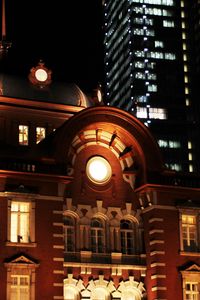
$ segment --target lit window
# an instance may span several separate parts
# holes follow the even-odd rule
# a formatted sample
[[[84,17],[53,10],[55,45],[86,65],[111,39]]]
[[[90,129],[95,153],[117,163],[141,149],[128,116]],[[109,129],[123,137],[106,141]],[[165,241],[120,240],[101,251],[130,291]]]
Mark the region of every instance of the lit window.
[[[154,36],[155,35],[155,31],[154,30],[146,29],[145,31],[145,35],[148,36]]]
[[[180,148],[181,146],[180,142],[176,141],[174,141],[170,140],[169,143],[169,148]]]
[[[110,179],[112,174],[111,167],[107,160],[102,157],[98,156],[93,156],[95,157],[90,158],[87,164],[86,169],[86,173],[89,179],[93,182],[97,184],[103,184],[107,183]]]
[[[147,108],[143,107],[137,107],[136,117],[137,116],[139,118],[147,118]]]
[[[151,85],[148,85],[148,90],[147,88],[148,92],[157,92],[157,85],[153,84],[149,84]]]
[[[134,18],[133,21],[135,24],[143,24],[143,19],[141,18]]]
[[[91,248],[92,252],[97,253],[101,253],[105,252],[104,239],[104,230],[102,221],[100,219],[94,218],[96,219],[92,219],[91,224]]]
[[[134,247],[133,243],[134,235],[133,228],[133,224],[131,221],[127,220],[121,220],[120,224],[120,228],[121,246],[121,252],[124,254],[133,254],[134,252]]]
[[[199,291],[198,287],[199,283],[197,282],[187,282],[186,280],[185,287],[185,297],[186,297],[185,299],[199,300]]]
[[[32,243],[34,247],[35,239],[35,203],[30,201],[21,201],[9,200],[8,203],[8,240],[7,245],[11,246],[16,245],[13,243]]]
[[[144,35],[144,30],[142,29],[137,28],[133,30],[133,34],[136,35]]]
[[[161,41],[155,41],[155,48],[163,48],[164,47],[164,43]]]
[[[149,108],[149,118],[152,119],[165,119],[167,118],[166,109],[160,108]]]
[[[184,72],[188,72],[188,67],[185,63],[184,66]]]
[[[188,149],[192,149],[192,145],[191,141],[188,141]]]
[[[168,166],[171,170],[180,171],[182,170],[182,166],[180,164],[174,163],[170,163],[172,164],[168,164],[170,165]]]
[[[137,104],[137,102],[143,103],[146,103],[147,101],[147,96],[142,95],[140,96],[136,96],[135,95],[134,100]]]
[[[25,300],[29,300],[30,298],[30,277],[25,275],[11,275],[11,295],[10,299],[13,300],[21,300],[21,299]]]
[[[42,140],[45,138],[46,134],[46,129],[43,127],[36,127],[36,142],[37,144]]]
[[[22,145],[28,145],[29,142],[28,137],[28,126],[24,125],[19,125],[19,144]]]
[[[64,216],[64,233],[65,247],[65,251],[68,252],[74,252],[75,250],[75,222],[74,218],[73,218],[69,216]]]
[[[188,153],[188,159],[189,161],[193,160],[193,158],[192,153]]]
[[[170,141],[166,140],[158,140],[158,143],[160,147],[164,147],[175,148],[180,148],[181,146],[180,142],[176,141],[168,140]]]
[[[110,294],[107,289],[101,286],[99,287],[97,287],[92,290],[91,295],[91,300],[109,300],[111,299]]]
[[[182,214],[181,217],[181,223],[182,243],[182,247],[181,247],[183,251],[195,252],[198,250],[197,231],[197,217],[196,215]]]
[[[189,93],[189,91],[188,87],[185,87],[185,94],[188,95]]]
[[[181,1],[181,7],[184,7],[184,1]]]
[[[11,204],[11,223],[10,230],[11,228],[10,235],[10,240],[11,242],[22,243],[27,243],[29,242],[30,230],[30,203],[24,202],[18,202],[12,201]]]
[[[158,142],[159,146],[164,148],[168,147],[168,141],[164,140],[158,140]]]
[[[149,25],[153,26],[153,19],[147,19],[146,17],[145,22],[146,23],[144,24]]]
[[[140,72],[136,72],[135,75],[136,80],[137,79],[142,79],[143,81],[146,77],[144,73]]]
[[[67,283],[68,279],[64,279],[64,300],[80,300],[80,295],[79,291],[77,287],[72,285],[72,283]]]
[[[186,61],[187,61],[187,55],[185,53],[183,56],[183,60]]]
[[[194,264],[190,264],[186,269],[181,271],[182,279],[183,297],[184,300],[199,300],[200,282],[200,268],[198,265]]]
[[[191,164],[189,164],[189,172],[193,172],[194,170],[193,165]]]
[[[190,106],[190,100],[186,98],[185,102],[186,106]]]
[[[176,55],[172,53],[165,53],[165,59],[170,60],[175,60],[176,59]]]
[[[168,20],[163,20],[163,27],[174,27],[175,26],[174,21]]]
[[[136,61],[134,64],[134,65],[136,68],[140,68],[140,69],[145,67],[144,63],[140,61]]]
[[[144,57],[145,55],[144,51],[140,51],[138,50],[134,52],[135,56],[138,57]]]
[[[35,298],[35,291],[36,273],[36,269],[39,265],[25,256],[23,255],[19,255],[13,259],[8,262],[5,263],[5,267],[7,268],[7,298],[5,299],[14,300],[34,300]]]

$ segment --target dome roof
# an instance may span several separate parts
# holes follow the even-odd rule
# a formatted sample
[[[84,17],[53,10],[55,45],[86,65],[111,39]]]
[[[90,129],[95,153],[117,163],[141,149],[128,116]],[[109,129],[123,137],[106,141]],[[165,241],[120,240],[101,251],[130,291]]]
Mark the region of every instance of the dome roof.
[[[89,107],[94,105],[90,99],[85,95],[77,85],[73,83],[53,82],[47,86],[41,87],[34,85],[26,78],[21,78],[17,76],[6,74],[0,74],[0,81],[1,95],[8,97],[39,101],[44,102],[60,104],[68,105],[85,107]]]

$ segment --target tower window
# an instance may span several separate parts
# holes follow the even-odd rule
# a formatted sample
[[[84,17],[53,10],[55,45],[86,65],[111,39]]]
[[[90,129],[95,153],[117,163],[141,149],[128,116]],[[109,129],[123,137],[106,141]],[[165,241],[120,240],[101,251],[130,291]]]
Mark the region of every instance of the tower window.
[[[91,222],[91,247],[93,252],[96,253],[103,253],[105,251],[104,246],[104,234],[102,221],[99,219],[93,219]]]
[[[133,229],[133,225],[131,221],[127,220],[121,220],[120,225],[121,244],[121,252],[124,254],[133,254],[134,251],[133,246],[133,240],[134,238],[133,233],[134,235]]]
[[[36,142],[37,144],[42,140],[45,138],[46,134],[46,129],[43,127],[36,127]]]
[[[29,141],[28,136],[29,127],[26,125],[19,125],[19,145],[28,145]]]
[[[12,201],[11,204],[11,220],[10,237],[10,241],[13,242],[23,243],[27,243],[29,242],[30,228],[30,203],[24,202],[18,202]]]

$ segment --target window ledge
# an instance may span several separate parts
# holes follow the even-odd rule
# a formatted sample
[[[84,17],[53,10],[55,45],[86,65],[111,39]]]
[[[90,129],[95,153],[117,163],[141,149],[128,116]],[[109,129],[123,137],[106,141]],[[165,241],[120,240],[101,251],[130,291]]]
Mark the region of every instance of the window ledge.
[[[180,255],[185,256],[193,256],[200,257],[200,252],[190,252],[180,251]]]
[[[12,242],[8,241],[7,243],[6,241],[6,246],[22,247],[37,247],[37,243],[33,242],[35,243],[22,243]]]

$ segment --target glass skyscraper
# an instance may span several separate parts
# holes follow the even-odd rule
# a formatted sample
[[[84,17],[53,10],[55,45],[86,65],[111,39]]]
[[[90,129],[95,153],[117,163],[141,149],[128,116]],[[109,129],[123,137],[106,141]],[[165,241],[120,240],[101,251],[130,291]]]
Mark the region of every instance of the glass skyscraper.
[[[107,105],[116,106],[128,111],[133,114],[148,126],[157,140],[162,152],[166,167],[173,170],[194,172],[199,169],[198,156],[198,134],[199,130],[198,123],[198,106],[195,100],[191,78],[193,72],[191,50],[193,46],[190,34],[192,29],[187,25],[192,9],[186,0],[104,0],[104,11],[105,79],[105,98]]]

